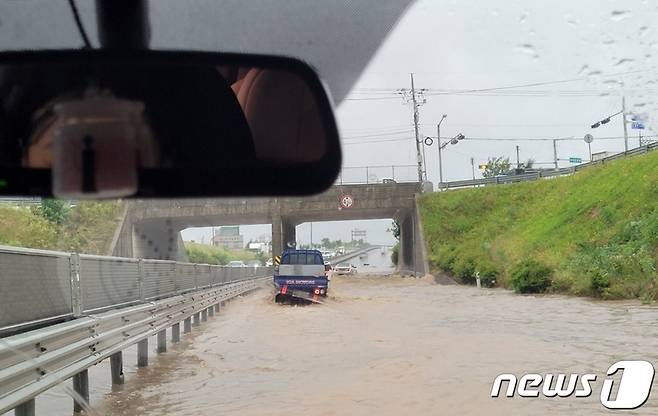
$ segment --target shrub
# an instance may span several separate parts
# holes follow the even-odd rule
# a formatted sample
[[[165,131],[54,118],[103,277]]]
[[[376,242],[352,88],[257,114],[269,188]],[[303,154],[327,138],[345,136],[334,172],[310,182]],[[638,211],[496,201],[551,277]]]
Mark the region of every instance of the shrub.
[[[500,272],[492,262],[484,260],[480,262],[477,266],[476,271],[479,275],[482,286],[487,287],[493,287],[497,285],[498,279],[500,275]]]
[[[436,254],[431,256],[431,260],[433,265],[447,272],[453,272],[453,268],[456,258],[454,252],[454,248],[449,245],[442,245],[435,249]]]
[[[551,278],[552,272],[551,268],[535,260],[523,260],[513,266],[510,272],[512,286],[517,293],[540,293],[545,292],[551,284]]]
[[[460,257],[454,262],[453,269],[454,276],[463,284],[475,284],[475,277],[476,267],[475,262],[473,258],[468,256]]]
[[[399,257],[399,243],[396,243],[396,244],[392,249],[390,258],[392,263],[397,266],[398,265]]]

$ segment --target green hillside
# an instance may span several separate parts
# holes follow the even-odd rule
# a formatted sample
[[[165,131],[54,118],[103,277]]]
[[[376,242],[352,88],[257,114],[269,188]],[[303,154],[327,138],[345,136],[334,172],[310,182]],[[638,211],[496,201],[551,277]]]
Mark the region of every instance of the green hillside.
[[[264,263],[267,259],[263,254],[259,254],[255,252],[246,250],[230,250],[215,246],[185,241],[185,246],[189,261],[195,263],[224,265],[233,260],[239,260],[246,262],[250,260],[259,260]]]
[[[23,247],[80,252],[84,253],[105,255],[109,250],[114,233],[119,223],[124,208],[120,201],[102,202],[95,202],[87,201],[78,203],[70,208],[66,203],[53,214],[51,209],[47,214],[48,205],[26,207],[0,204],[0,244]]]
[[[536,266],[548,266],[550,274],[548,291],[613,298],[629,298],[656,299],[658,291],[656,267],[658,263],[658,151],[646,155],[624,159],[584,170],[571,176],[524,183],[459,190],[423,195],[420,206],[429,258],[433,267],[450,273],[463,283],[472,283],[476,272],[488,283],[494,280],[496,285],[519,288],[511,279],[516,265],[517,273],[522,260],[537,260]]]

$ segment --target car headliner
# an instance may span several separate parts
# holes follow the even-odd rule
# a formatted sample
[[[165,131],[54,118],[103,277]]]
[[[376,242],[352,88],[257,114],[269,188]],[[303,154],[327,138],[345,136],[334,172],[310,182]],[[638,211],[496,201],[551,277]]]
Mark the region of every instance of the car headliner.
[[[392,28],[413,0],[281,0],[277,1],[265,0],[197,0],[191,1],[160,0],[149,2],[152,32],[151,45],[153,49],[184,49],[231,52],[245,52],[286,55],[301,58],[316,68],[327,83],[336,103],[340,103]],[[76,48],[82,45],[66,1],[23,0],[0,3],[0,50]],[[77,0],[83,22],[94,46],[98,46],[93,0]],[[41,22],[34,22],[35,16],[44,16]]]

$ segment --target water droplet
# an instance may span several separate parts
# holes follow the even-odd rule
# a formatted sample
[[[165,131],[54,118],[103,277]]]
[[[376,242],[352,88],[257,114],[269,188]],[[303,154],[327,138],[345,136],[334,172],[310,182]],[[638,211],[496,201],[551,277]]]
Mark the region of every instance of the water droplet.
[[[611,16],[612,20],[616,21],[620,21],[631,17],[631,12],[627,10],[616,10],[612,11]]]
[[[648,33],[648,29],[650,29],[646,26],[641,26],[639,30],[641,38],[642,37],[643,37]]]
[[[518,22],[522,24],[526,22],[527,18],[527,13],[523,13],[520,17]]]
[[[591,76],[597,76],[601,75],[601,71],[597,70],[595,70],[590,72],[586,75]]]
[[[579,75],[583,75],[589,68],[589,66],[587,65],[583,65],[579,71],[578,72]]]
[[[522,44],[518,47],[521,52],[531,55],[536,55],[536,52],[534,46],[531,44],[525,43],[527,44]]]
[[[602,42],[602,44],[607,46],[615,44],[615,41],[613,39],[609,39]]]
[[[615,67],[624,66],[628,64],[632,63],[636,60],[628,58],[624,58],[619,60],[618,60],[616,64],[614,64]]]

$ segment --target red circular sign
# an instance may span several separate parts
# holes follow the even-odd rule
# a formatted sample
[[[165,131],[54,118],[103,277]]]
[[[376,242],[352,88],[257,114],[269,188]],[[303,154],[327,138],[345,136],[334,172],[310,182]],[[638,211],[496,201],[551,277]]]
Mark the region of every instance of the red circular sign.
[[[342,194],[339,199],[341,208],[349,208],[353,207],[354,203],[354,199],[351,195],[347,194]]]

